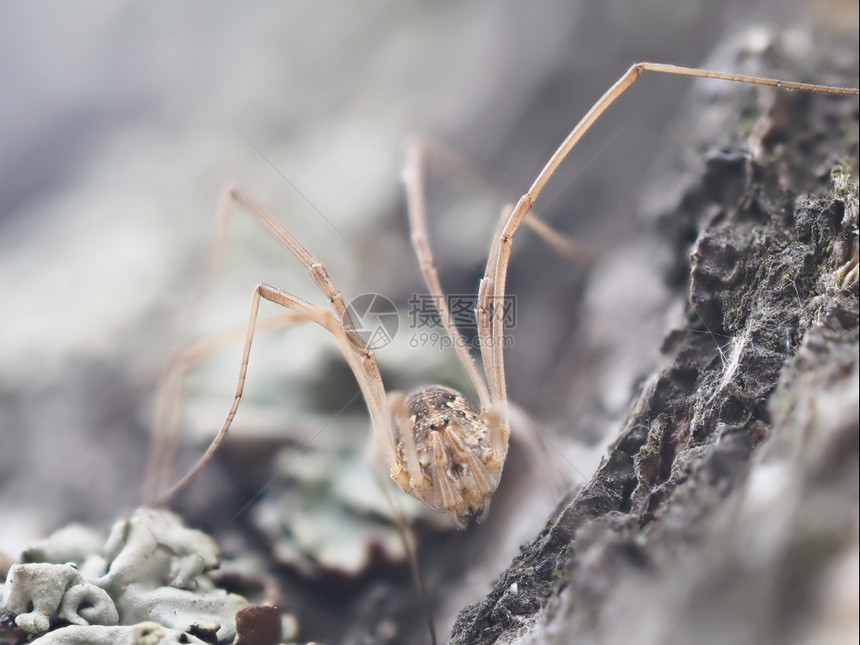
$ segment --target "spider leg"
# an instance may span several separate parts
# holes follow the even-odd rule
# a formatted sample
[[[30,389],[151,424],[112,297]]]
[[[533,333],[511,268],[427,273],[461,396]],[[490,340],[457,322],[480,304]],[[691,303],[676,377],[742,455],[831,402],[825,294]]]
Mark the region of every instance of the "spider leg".
[[[552,155],[527,192],[520,198],[511,212],[503,213],[496,239],[493,243],[493,249],[497,248],[497,254],[491,251],[482,285],[486,291],[492,290],[493,303],[502,302],[505,294],[507,272],[512,248],[513,236],[532,211],[533,206],[549,180],[582,137],[609,107],[635,83],[644,71],[650,71],[674,75],[707,78],[797,90],[843,95],[857,95],[860,91],[853,88],[842,88],[778,80],[744,75],[723,73],[700,69],[655,63],[645,62],[635,64],[613,84],[576,125]],[[498,342],[492,351],[492,362],[497,391],[505,392],[505,380],[503,346]],[[503,319],[503,308],[495,307],[491,322],[492,338],[498,341]]]
[[[422,136],[413,136],[407,141],[402,175],[406,190],[407,206],[412,243],[426,287],[433,297],[443,323],[460,359],[477,391],[481,405],[486,409],[493,398],[488,389],[487,380],[492,380],[488,374],[486,379],[482,377],[463,337],[456,326],[439,280],[427,227],[426,177],[431,169],[444,176],[451,183],[464,184],[468,187],[494,185],[494,181],[472,163],[447,145],[433,138]],[[595,247],[575,240],[558,232],[541,220],[532,217],[525,220],[525,224],[529,226],[560,255],[577,264],[587,264],[595,258],[597,251]]]
[[[463,189],[496,193],[506,200],[511,197],[500,186],[500,182],[450,146],[435,138],[424,135],[410,137],[406,143],[406,162],[404,170],[404,178],[408,184],[416,173],[420,175],[421,189],[421,200],[426,201],[424,194],[424,178],[430,170],[437,175],[443,176],[446,181]],[[599,248],[558,232],[538,217],[534,216],[525,219],[524,223],[557,253],[574,264],[584,266],[592,263],[600,252]]]
[[[477,458],[475,454],[464,444],[459,434],[449,426],[444,430],[446,438],[454,453],[458,464],[466,464],[468,468],[468,478],[475,486],[469,486],[469,490],[477,490],[481,498],[486,499],[489,504],[489,499],[496,486],[490,481],[491,477],[488,471],[487,465]]]
[[[415,439],[409,417],[405,395],[401,392],[393,392],[388,398],[387,405],[391,414],[386,416],[394,419],[402,448],[403,460],[399,457],[393,432],[394,426],[390,427],[387,438],[379,438],[386,448],[389,459],[388,460],[392,475],[392,479],[404,490],[413,490],[419,493],[418,497],[426,496],[426,491],[432,487],[432,481],[422,470],[418,456]],[[406,462],[404,468],[402,461]]]
[[[356,332],[331,312],[306,302],[290,294],[268,285],[260,284],[255,292],[265,299],[285,307],[296,310],[327,329],[334,336],[345,359],[350,366],[359,384],[367,405],[375,431],[382,432],[390,425],[386,409],[386,395],[381,375],[372,350],[363,343],[360,348],[356,348],[350,333]]]
[[[310,320],[324,327],[334,336],[344,357],[350,366],[359,384],[369,411],[375,431],[384,432],[388,425],[385,414],[384,390],[371,350],[365,347],[362,351],[356,349],[343,324],[332,312],[313,305],[290,294],[269,285],[261,284],[254,291],[238,380],[232,403],[223,425],[205,452],[184,476],[155,502],[159,505],[166,504],[193,481],[212,459],[226,436],[236,414],[242,396],[261,298],[293,310],[294,322]]]
[[[341,292],[331,279],[323,265],[273,216],[238,187],[233,186],[226,193],[219,218],[219,231],[226,229],[235,204],[240,204],[270,232],[284,244],[306,268],[314,281],[331,303],[336,315],[324,325],[339,339],[344,336],[352,348],[351,355],[343,346],[341,349],[362,387],[370,413],[373,427],[381,446],[389,461],[389,466],[393,468],[395,455],[389,443],[391,417],[386,410],[386,393],[375,356],[355,329],[355,325],[347,309]],[[286,307],[294,307],[297,302],[304,308],[313,308],[316,316],[320,310],[313,306],[273,287],[261,285],[261,296]],[[360,357],[358,366],[352,363],[352,353]],[[337,332],[332,327],[332,320],[337,323]],[[225,236],[223,232],[218,237],[223,240]]]
[[[462,504],[462,495],[453,488],[451,479],[447,475],[452,466],[449,455],[445,448],[441,435],[433,432],[429,437],[429,441],[433,460],[431,470],[435,489],[439,494],[443,507],[450,510],[450,515],[458,529],[465,529],[465,524],[461,518],[463,514],[456,511]]]
[[[209,283],[222,262],[236,203],[260,222],[268,231],[282,242],[305,267],[312,278],[332,304],[335,314],[326,311],[268,285],[261,284],[254,293],[237,389],[228,416],[209,449],[186,476],[161,498],[162,504],[170,500],[180,489],[185,487],[211,459],[226,434],[236,413],[243,390],[249,352],[255,331],[260,297],[294,310],[302,320],[315,320],[334,334],[363,391],[375,431],[379,435],[389,435],[390,417],[385,417],[385,390],[375,357],[356,330],[341,293],[329,276],[324,266],[273,216],[238,187],[232,186],[224,195],[219,212],[216,237],[209,273]],[[176,414],[168,409],[164,416],[167,428]],[[154,459],[159,459],[161,454],[156,441]],[[177,393],[181,396],[181,386],[173,385]],[[158,484],[147,485],[149,492]],[[177,374],[187,373],[189,368]]]
[[[428,137],[412,137],[407,142],[403,178],[406,188],[407,203],[412,242],[426,286],[438,305],[440,316],[463,364],[478,393],[482,410],[486,412],[495,407],[497,413],[503,413],[507,401],[504,374],[497,371],[496,351],[503,352],[504,342],[501,327],[490,320],[492,310],[504,310],[504,297],[498,301],[499,307],[493,308],[494,297],[493,282],[496,269],[488,270],[480,288],[476,311],[484,376],[480,373],[464,339],[457,328],[450,313],[438,276],[427,230],[426,178],[431,168],[443,174],[450,182],[468,186],[492,184],[492,180],[449,146]],[[523,221],[563,257],[580,264],[590,261],[596,256],[596,249],[560,234],[537,218],[529,217]],[[508,424],[492,424],[490,433],[493,455],[504,460],[507,450]],[[487,262],[495,267],[499,256],[499,240],[506,217],[498,222]]]
[[[150,446],[145,473],[144,499],[151,500],[158,498],[158,493],[168,485],[175,459],[180,409],[184,394],[187,375],[203,363],[241,337],[246,330],[244,325],[190,344],[176,352],[169,362],[159,382],[151,433]],[[268,317],[257,322],[257,331],[283,328],[304,320],[296,312]]]
[[[498,356],[503,355],[504,341],[503,319],[504,307],[504,297],[497,301],[494,295],[494,277],[499,257],[500,229],[510,213],[512,206],[508,205],[504,209],[491,244],[486,272],[480,283],[476,311],[480,337],[484,340],[481,346],[482,358],[487,374],[493,405],[484,412],[485,422],[489,434],[491,458],[500,464],[504,462],[507,454],[510,436],[507,392],[503,368],[503,363],[499,362]],[[495,314],[498,310],[500,316],[497,322]]]
[[[365,347],[365,343],[355,330],[355,326],[348,312],[342,294],[331,279],[323,264],[316,259],[269,211],[255,201],[237,186],[231,186],[226,192],[220,208],[215,247],[212,254],[214,266],[221,264],[220,258],[223,254],[229,232],[230,222],[237,204],[241,205],[245,211],[256,219],[274,236],[283,243],[304,266],[316,284],[331,303],[339,319],[344,322],[344,327],[351,343],[360,351]]]
[[[402,177],[406,186],[407,206],[411,233],[411,240],[427,289],[434,298],[435,305],[458,356],[477,392],[483,410],[490,406],[491,399],[486,382],[469,351],[466,341],[458,329],[453,319],[440,283],[427,231],[425,185],[425,149],[419,145],[409,145]]]

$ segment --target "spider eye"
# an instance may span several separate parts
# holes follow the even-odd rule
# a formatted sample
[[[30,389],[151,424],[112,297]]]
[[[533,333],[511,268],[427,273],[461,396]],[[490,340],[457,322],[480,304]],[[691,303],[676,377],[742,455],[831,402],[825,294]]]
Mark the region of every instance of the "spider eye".
[[[436,424],[432,422],[429,424],[429,428],[432,430],[435,430],[436,428]]]

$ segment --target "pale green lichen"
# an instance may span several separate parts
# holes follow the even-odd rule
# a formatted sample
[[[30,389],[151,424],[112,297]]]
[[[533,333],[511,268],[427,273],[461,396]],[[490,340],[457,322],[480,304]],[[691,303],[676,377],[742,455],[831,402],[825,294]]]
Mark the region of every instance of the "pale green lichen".
[[[84,578],[97,577],[99,570],[103,571],[107,568],[101,551],[104,544],[104,536],[96,531],[81,524],[70,524],[28,547],[22,554],[22,560],[26,563],[48,562],[53,563],[75,563]],[[91,575],[87,574],[91,569],[95,573]]]
[[[133,515],[118,522],[113,527],[104,549],[109,566],[107,573],[98,580],[99,586],[118,593],[131,583],[139,583],[154,587],[164,586],[185,589],[195,589],[202,575],[218,565],[218,547],[214,540],[203,532],[185,527],[180,518],[169,511],[141,507]]]
[[[154,622],[145,622],[137,625],[104,627],[100,626],[88,627],[69,626],[53,631],[33,642],[39,645],[197,645],[206,645],[205,641],[183,631],[168,629]]]
[[[67,621],[75,625],[112,625],[118,623],[118,613],[113,601],[106,592],[93,584],[86,582],[74,564],[29,563],[12,565],[3,589],[2,610],[14,614],[16,625],[29,634],[43,634],[55,623],[54,618]]]
[[[46,561],[12,565],[3,587],[0,608],[24,632],[41,637],[31,642],[40,645],[100,644],[159,645],[202,642],[191,634],[207,635],[221,643],[231,643],[236,636],[235,615],[248,602],[245,598],[218,588],[207,573],[219,565],[219,554],[216,542],[205,533],[185,527],[178,516],[166,510],[142,508],[115,524],[104,547],[97,546],[91,531],[77,527],[64,529],[28,549],[23,556],[25,560],[42,559]],[[71,556],[74,561],[65,563],[51,562],[53,558]],[[49,632],[60,623],[72,624]],[[86,575],[76,563],[84,563]]]

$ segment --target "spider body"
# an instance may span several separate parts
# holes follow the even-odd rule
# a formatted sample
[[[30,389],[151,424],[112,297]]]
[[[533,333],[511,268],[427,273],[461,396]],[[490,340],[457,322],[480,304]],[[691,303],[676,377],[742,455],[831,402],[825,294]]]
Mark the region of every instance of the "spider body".
[[[393,472],[392,477],[403,490],[439,512],[449,512],[459,526],[465,526],[465,517],[477,514],[483,520],[489,508],[489,501],[500,480],[505,455],[494,459],[488,425],[496,421],[484,417],[475,405],[457,391],[441,385],[419,387],[406,397],[400,410],[395,410],[398,422],[393,433],[397,456],[404,468]],[[407,455],[413,442],[419,470],[416,474],[409,471]]]

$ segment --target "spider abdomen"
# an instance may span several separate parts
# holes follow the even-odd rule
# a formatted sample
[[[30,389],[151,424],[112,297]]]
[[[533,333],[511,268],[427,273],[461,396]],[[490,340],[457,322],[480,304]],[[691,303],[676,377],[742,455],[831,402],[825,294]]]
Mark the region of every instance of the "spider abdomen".
[[[463,395],[448,387],[433,385],[415,389],[406,399],[407,429],[411,429],[421,472],[421,477],[410,477],[409,493],[436,510],[450,513],[461,526],[463,518],[486,510],[490,497],[498,485],[502,463],[492,457],[489,433],[484,415]],[[396,441],[400,457],[404,459],[403,442],[398,429]]]

